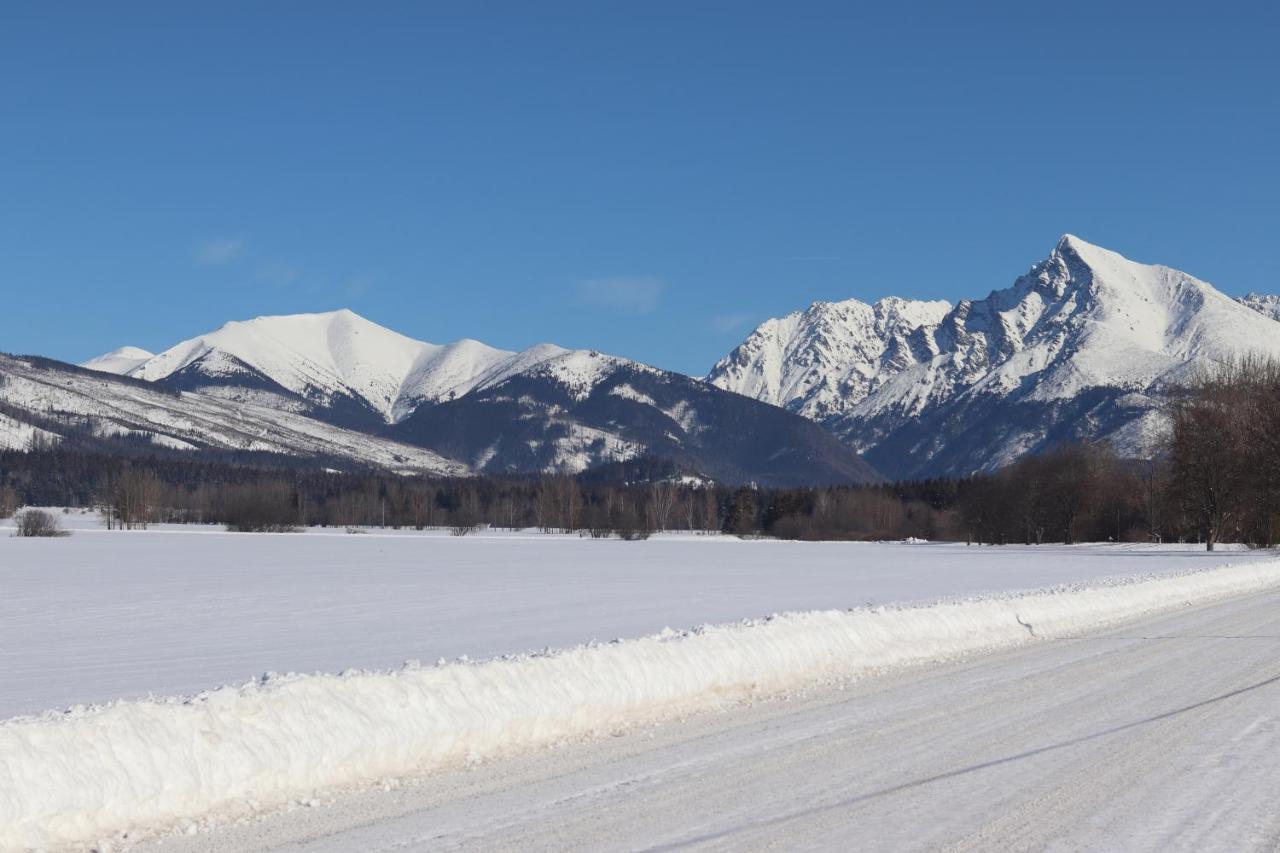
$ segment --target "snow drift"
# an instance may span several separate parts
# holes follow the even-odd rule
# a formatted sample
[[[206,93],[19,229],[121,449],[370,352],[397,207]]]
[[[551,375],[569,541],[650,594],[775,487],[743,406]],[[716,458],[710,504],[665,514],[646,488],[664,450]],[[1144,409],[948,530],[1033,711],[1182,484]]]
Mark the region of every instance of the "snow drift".
[[[534,655],[380,673],[271,677],[182,699],[134,701],[0,723],[0,847],[21,849],[108,839],[125,830],[159,829],[212,814],[244,812],[309,796],[315,789],[365,783],[622,728],[833,679],[854,678],[887,669],[1071,635],[1194,604],[1280,587],[1280,560],[1183,574],[916,607],[807,612]]]

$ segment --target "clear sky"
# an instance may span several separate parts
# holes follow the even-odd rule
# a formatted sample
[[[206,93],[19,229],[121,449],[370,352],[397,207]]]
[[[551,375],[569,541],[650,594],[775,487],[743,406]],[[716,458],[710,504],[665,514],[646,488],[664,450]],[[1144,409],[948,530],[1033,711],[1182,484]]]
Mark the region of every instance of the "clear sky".
[[[977,298],[1012,281],[1068,231],[1139,260],[1176,265],[1233,293],[1280,290],[1280,16],[1275,3],[1000,3],[623,2],[166,3],[4,3],[0,20],[0,350],[79,360],[126,343],[157,350],[236,318],[347,307],[404,333],[437,343],[468,336],[511,349],[545,340],[610,352],[701,374],[761,320],[826,298]]]

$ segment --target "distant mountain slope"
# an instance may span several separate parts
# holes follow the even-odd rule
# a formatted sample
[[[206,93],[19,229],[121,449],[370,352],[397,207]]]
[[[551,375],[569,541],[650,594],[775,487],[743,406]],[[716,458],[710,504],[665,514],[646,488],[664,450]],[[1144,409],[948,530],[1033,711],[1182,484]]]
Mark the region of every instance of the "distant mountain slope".
[[[1158,403],[1163,392],[1199,367],[1247,350],[1280,357],[1280,325],[1189,275],[1167,267],[1139,264],[1068,234],[1049,256],[1011,286],[976,301],[963,300],[942,316],[894,326],[864,322],[876,306],[847,307],[845,320],[816,305],[789,324],[770,320],[713,369],[708,380],[721,387],[763,397],[772,375],[805,379],[779,382],[779,404],[821,420],[883,472],[896,476],[959,474],[999,467],[1025,454],[1069,438],[1106,438],[1123,453],[1143,455],[1164,426]],[[829,331],[808,318],[814,312],[835,326]],[[836,350],[829,341],[857,340],[859,345]],[[786,353],[785,361],[774,363],[777,352]]]
[[[1280,321],[1280,295],[1265,295],[1252,292],[1237,300],[1241,304],[1274,320]]]
[[[246,404],[385,436],[431,449],[481,471],[518,473],[555,472],[576,473],[595,466],[652,455],[670,459],[695,472],[725,481],[776,484],[869,482],[882,478],[855,453],[813,422],[687,377],[612,356],[542,344],[520,352],[502,351],[470,339],[443,346],[413,340],[344,310],[330,313],[261,318],[227,324],[131,366],[118,357],[95,360],[94,366],[117,366],[121,374],[172,390],[195,391],[230,405]]]
[[[728,483],[754,482],[764,485],[817,485],[880,481],[882,476],[822,427],[783,410],[739,395],[726,393],[697,380],[612,357],[578,351],[568,352],[452,401],[424,406],[388,432],[395,438],[433,448],[491,474],[549,470],[581,471],[599,464],[647,455],[672,460],[685,469]]]
[[[58,442],[65,437],[114,439],[129,438],[173,449],[266,452],[384,468],[393,471],[461,475],[470,474],[470,468],[426,449],[336,427],[298,414],[250,404],[235,403],[195,393],[173,391],[141,381],[96,372],[45,359],[0,355],[0,448],[24,449],[34,442]]]
[[[88,369],[123,375],[127,374],[155,355],[138,347],[126,346],[84,362],[80,366]]]
[[[927,336],[912,334],[918,329],[938,324],[953,306],[945,301],[924,302],[890,297],[870,305],[853,299],[835,303],[817,302],[804,311],[764,322],[737,348],[713,368],[710,378],[715,385],[780,406],[819,421],[844,411],[848,400],[865,398],[888,375],[937,354]]]

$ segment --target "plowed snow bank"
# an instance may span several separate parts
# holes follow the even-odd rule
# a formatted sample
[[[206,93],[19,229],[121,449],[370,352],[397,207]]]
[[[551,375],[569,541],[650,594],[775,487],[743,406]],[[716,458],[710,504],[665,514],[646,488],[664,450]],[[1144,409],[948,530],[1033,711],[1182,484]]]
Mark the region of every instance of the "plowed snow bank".
[[[796,613],[734,625],[710,627],[534,656],[379,673],[285,677],[218,689],[189,699],[126,702],[66,714],[14,719],[0,725],[0,846],[19,849],[93,840],[130,828],[159,826],[225,809],[245,809],[288,801],[324,787],[371,781],[624,727],[827,679],[856,677],[873,671],[1065,636],[1193,604],[1280,587],[1280,562],[1270,561],[1161,578],[918,607]]]

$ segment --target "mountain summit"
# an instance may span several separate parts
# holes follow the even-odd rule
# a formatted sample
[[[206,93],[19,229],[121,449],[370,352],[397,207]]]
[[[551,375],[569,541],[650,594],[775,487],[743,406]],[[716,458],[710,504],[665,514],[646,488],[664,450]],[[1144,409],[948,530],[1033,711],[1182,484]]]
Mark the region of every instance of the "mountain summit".
[[[84,362],[79,366],[94,370],[124,375],[155,355],[151,352],[137,347],[125,346]]]
[[[1067,439],[1107,438],[1123,453],[1143,455],[1164,424],[1158,407],[1162,393],[1201,366],[1247,350],[1280,357],[1280,325],[1190,275],[1168,267],[1138,263],[1072,235],[1064,235],[1049,256],[1007,288],[953,306],[892,300],[910,306],[900,323],[876,322],[888,300],[823,304],[764,324],[714,367],[707,379],[720,387],[765,399],[824,423],[888,475],[916,477],[996,469],[1025,454]]]
[[[281,405],[299,411],[324,409],[341,412],[346,420],[356,423],[391,423],[401,420],[423,402],[444,399],[466,393],[482,381],[500,378],[502,364],[515,360],[516,353],[499,350],[469,339],[441,346],[411,339],[344,309],[333,312],[266,317],[226,323],[217,330],[179,343],[163,352],[132,364],[126,359],[97,359],[83,366],[164,384],[184,390],[197,390]]]

